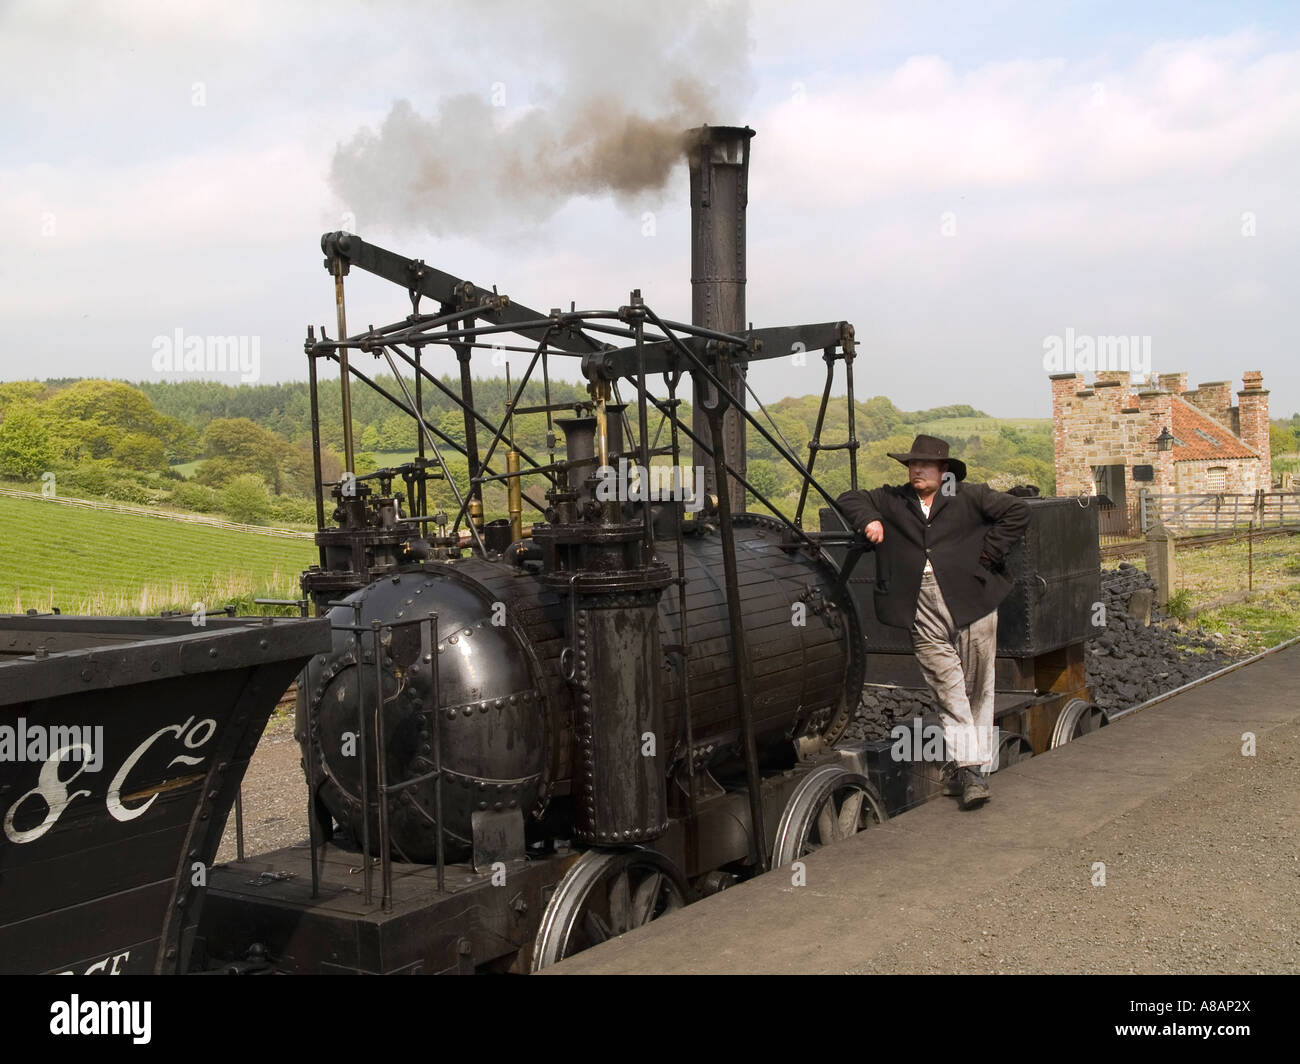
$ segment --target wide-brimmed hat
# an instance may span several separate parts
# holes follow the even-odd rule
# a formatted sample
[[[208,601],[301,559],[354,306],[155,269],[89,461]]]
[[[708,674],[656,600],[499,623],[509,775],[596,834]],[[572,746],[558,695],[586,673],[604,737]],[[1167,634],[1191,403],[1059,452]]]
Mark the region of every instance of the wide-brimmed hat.
[[[914,439],[910,452],[905,454],[888,452],[889,456],[904,464],[914,461],[924,461],[947,462],[949,469],[958,481],[964,480],[967,472],[965,463],[950,456],[948,442],[933,436],[921,434]]]

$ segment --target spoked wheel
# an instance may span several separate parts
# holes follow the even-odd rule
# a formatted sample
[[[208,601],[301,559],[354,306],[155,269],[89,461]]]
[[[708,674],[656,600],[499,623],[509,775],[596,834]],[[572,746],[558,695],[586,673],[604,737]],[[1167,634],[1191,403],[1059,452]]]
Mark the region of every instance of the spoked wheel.
[[[1026,737],[1018,733],[1006,733],[1001,736],[998,754],[998,770],[1028,759],[1034,756],[1032,745]]]
[[[838,765],[825,765],[813,770],[791,795],[778,826],[773,852],[773,867],[782,867],[820,848],[859,833],[874,823],[883,823],[888,817],[882,802],[868,778]]]
[[[1051,742],[1051,748],[1056,748],[1082,735],[1095,731],[1109,723],[1109,719],[1104,710],[1092,703],[1076,698],[1067,703],[1057,720]]]
[[[636,849],[621,852],[589,851],[583,854],[560,882],[543,916],[533,950],[532,971],[537,971],[599,943],[646,924],[687,904],[690,889],[678,868],[667,858],[653,850]]]

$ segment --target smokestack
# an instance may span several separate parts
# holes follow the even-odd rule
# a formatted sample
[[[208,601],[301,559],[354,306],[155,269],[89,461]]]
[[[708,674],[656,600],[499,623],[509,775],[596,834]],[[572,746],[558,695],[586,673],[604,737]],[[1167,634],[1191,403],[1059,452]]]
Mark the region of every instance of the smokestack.
[[[747,127],[700,127],[687,132],[690,181],[692,267],[692,325],[734,334],[745,331],[746,235],[745,213],[748,199],[749,143],[755,132]],[[728,463],[742,475],[746,468],[746,426],[739,410],[728,409],[723,422]],[[708,387],[707,382],[697,381],[694,388],[692,429],[703,440],[710,440],[709,426],[701,401]],[[738,368],[720,376],[726,388],[744,404],[744,372]],[[712,465],[697,449],[693,464],[705,467],[705,490],[711,494],[717,491]],[[731,511],[738,514],[745,510],[745,490],[742,484],[730,481]]]

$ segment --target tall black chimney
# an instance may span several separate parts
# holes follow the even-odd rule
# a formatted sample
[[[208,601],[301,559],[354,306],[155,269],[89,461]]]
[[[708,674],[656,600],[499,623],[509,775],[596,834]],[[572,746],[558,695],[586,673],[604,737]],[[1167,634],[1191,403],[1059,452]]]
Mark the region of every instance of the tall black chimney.
[[[702,126],[689,132],[689,146],[692,264],[692,321],[694,325],[734,334],[745,331],[746,237],[745,214],[748,196],[749,143],[755,132],[747,127]],[[723,421],[728,463],[743,475],[746,468],[746,425],[739,411],[730,408]],[[695,434],[706,442],[711,437],[701,400],[708,383],[697,381],[694,389],[692,427]],[[736,367],[719,376],[730,392],[744,405],[744,371]],[[738,513],[745,511],[745,488],[733,480],[730,484],[731,512]],[[706,492],[717,493],[712,464],[696,451],[693,464],[705,467]]]

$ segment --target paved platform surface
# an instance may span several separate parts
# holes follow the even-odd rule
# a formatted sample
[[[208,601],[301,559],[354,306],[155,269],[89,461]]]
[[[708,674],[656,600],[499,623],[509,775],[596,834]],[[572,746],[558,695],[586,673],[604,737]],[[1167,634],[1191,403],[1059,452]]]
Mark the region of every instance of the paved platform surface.
[[[1300,651],[1291,647],[1046,754],[1002,771],[992,779],[993,802],[966,813],[943,797],[806,858],[806,885],[794,886],[789,869],[772,871],[550,968],[552,974],[1020,972],[1300,972]],[[1254,735],[1254,756],[1243,754],[1244,733]]]

